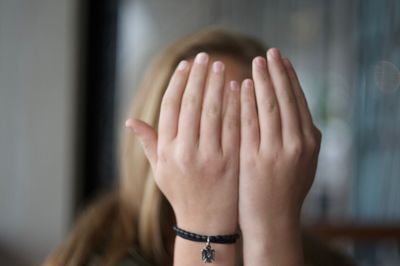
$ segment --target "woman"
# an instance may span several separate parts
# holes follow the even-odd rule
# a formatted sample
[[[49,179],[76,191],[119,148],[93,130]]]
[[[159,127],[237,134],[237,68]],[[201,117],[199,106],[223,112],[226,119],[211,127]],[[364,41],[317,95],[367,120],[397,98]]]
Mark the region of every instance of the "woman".
[[[322,133],[314,125],[295,72],[289,60],[282,57],[277,49],[269,49],[265,57],[266,48],[255,39],[224,31],[212,29],[200,32],[179,41],[168,48],[156,58],[147,71],[136,96],[126,126],[132,130],[125,130],[121,145],[121,178],[116,192],[100,200],[84,212],[68,239],[46,262],[50,265],[199,265],[206,261],[221,265],[349,265],[346,259],[315,242],[301,237],[299,219],[302,203],[314,179]],[[210,236],[221,235],[234,236],[241,228],[240,240],[229,244],[195,242],[175,235],[180,229],[202,236],[202,240]],[[173,230],[175,224],[179,229]]]

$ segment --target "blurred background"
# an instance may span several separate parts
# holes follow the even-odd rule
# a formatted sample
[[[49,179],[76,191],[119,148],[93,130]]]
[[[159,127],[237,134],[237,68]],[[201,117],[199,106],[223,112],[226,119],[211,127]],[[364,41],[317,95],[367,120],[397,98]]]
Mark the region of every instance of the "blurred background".
[[[117,176],[116,153],[119,136],[137,85],[150,58],[159,50],[178,38],[211,25],[246,33],[261,39],[268,45],[278,47],[292,60],[298,72],[316,124],[324,132],[316,180],[303,209],[303,219],[306,230],[324,239],[351,256],[361,265],[400,265],[400,1],[396,0],[303,0],[253,0],[189,0],[185,1],[123,0],[0,0],[0,265],[38,265],[52,249],[64,239],[79,211],[97,195],[113,188]]]

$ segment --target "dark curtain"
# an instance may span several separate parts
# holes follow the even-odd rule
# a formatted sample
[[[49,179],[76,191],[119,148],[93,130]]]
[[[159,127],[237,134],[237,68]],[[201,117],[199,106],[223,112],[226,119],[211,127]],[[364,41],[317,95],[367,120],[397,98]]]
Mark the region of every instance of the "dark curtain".
[[[79,101],[77,136],[77,151],[76,158],[77,162],[76,199],[75,205],[78,209],[100,193],[109,190],[112,186],[116,176],[115,157],[114,128],[116,88],[116,58],[118,9],[119,1],[111,0],[87,0],[82,2],[80,37],[80,47],[79,88]]]

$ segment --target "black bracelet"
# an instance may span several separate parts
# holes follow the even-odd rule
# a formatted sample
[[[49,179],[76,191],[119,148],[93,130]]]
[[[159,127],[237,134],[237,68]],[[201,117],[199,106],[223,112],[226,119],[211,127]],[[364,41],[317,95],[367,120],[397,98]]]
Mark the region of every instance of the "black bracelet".
[[[212,236],[202,235],[186,231],[173,225],[173,229],[176,233],[176,235],[181,237],[185,239],[197,242],[207,242],[206,246],[202,249],[202,258],[203,262],[208,263],[213,263],[211,262],[215,260],[215,250],[211,248],[210,242],[211,243],[228,244],[232,244],[236,242],[236,240],[240,237],[239,233],[238,233],[231,235],[218,235]]]
[[[207,238],[209,238],[209,242],[211,243],[228,244],[232,244],[236,242],[236,240],[241,236],[237,233],[232,235],[217,235],[213,236],[201,235],[194,233],[186,231],[177,227],[178,226],[173,226],[173,228],[177,235],[185,239],[198,242],[207,242]]]

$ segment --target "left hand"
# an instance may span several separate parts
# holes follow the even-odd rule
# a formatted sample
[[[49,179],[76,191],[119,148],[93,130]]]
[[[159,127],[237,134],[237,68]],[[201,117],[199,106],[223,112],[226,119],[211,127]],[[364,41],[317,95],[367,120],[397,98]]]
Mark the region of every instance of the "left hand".
[[[276,229],[287,224],[297,228],[299,221],[300,211],[305,197],[312,185],[316,170],[321,139],[321,133],[314,125],[302,90],[295,72],[288,59],[282,59],[278,50],[273,48],[268,51],[267,61],[262,57],[258,57],[253,60],[252,72],[254,83],[250,80],[244,80],[241,91],[241,136],[239,194],[239,222],[244,236],[258,237],[268,231],[269,238]]]

